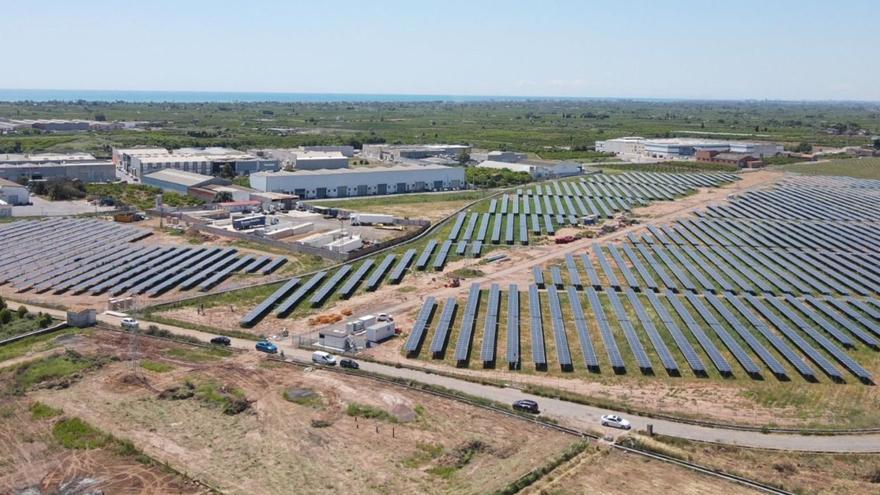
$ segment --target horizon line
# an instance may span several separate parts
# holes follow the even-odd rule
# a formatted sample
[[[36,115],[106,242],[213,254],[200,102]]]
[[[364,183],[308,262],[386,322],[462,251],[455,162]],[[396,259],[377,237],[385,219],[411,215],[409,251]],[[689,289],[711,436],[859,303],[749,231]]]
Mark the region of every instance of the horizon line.
[[[330,96],[391,97],[446,98],[459,98],[495,100],[503,101],[524,100],[627,100],[670,102],[756,102],[779,103],[845,103],[880,104],[880,100],[862,99],[828,99],[756,97],[663,97],[641,96],[598,96],[564,95],[464,94],[423,93],[347,92],[332,91],[328,92],[294,91],[234,90],[120,89],[17,88],[16,88],[0,88],[0,92],[53,92],[51,91],[94,93],[106,92],[115,93],[124,93],[195,94],[260,95],[319,95]],[[24,99],[20,100],[0,100],[0,102],[45,101],[63,101],[68,102],[76,100],[61,100],[57,99],[45,100]],[[183,103],[208,103],[217,102],[216,100],[202,100]],[[274,102],[283,102],[269,99],[243,103]],[[378,102],[378,100],[361,99],[362,102]],[[163,102],[163,100],[149,100],[153,102]],[[122,99],[117,101],[128,101]]]

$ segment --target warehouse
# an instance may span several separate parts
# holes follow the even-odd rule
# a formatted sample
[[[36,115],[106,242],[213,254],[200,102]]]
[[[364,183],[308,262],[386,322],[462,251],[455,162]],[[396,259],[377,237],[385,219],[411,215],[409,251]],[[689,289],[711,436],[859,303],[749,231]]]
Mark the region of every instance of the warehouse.
[[[88,183],[103,182],[111,182],[116,180],[116,169],[112,162],[95,160],[93,161],[54,162],[41,161],[36,163],[25,162],[21,163],[6,163],[0,162],[0,178],[15,181],[25,178],[29,180],[41,180],[64,179],[77,180]]]
[[[29,193],[26,187],[12,181],[0,178],[0,199],[8,205],[25,205],[29,203]]]
[[[184,148],[176,150],[170,152],[162,148],[124,149],[114,150],[113,154],[115,163],[128,173],[140,179],[145,175],[162,169],[172,169],[208,175],[248,175],[253,172],[278,170],[279,166],[278,160],[259,157],[253,154],[227,148],[215,147],[206,148]]]
[[[783,146],[775,143],[757,142],[748,142],[691,138],[662,138],[648,139],[640,137],[631,136],[595,142],[596,151],[621,155],[630,155],[662,159],[692,158],[700,150],[719,153],[729,152],[749,154],[754,157],[762,158],[776,155],[784,151]]]
[[[159,188],[166,191],[187,195],[190,188],[199,188],[214,184],[218,184],[223,185],[230,184],[230,181],[222,178],[194,173],[180,170],[166,169],[154,172],[143,177],[143,184]]]
[[[415,160],[433,157],[443,157],[453,159],[457,159],[459,155],[470,153],[470,146],[464,145],[435,144],[427,145],[399,145],[377,144],[364,144],[361,155],[365,158],[390,162],[400,162],[406,159]]]
[[[98,161],[94,155],[87,153],[76,152],[78,153],[46,153],[24,154],[0,154],[0,164],[23,164],[28,163],[32,164],[47,163],[93,162]]]
[[[487,160],[476,165],[480,168],[505,169],[517,172],[522,172],[529,173],[533,179],[542,179],[566,177],[582,174],[583,169],[580,164],[573,162],[520,162],[514,163],[491,160]]]
[[[463,168],[428,165],[424,166],[397,166],[339,169],[306,170],[291,172],[264,172],[252,174],[250,178],[251,187],[263,191],[292,193],[304,199],[376,195],[401,193],[461,189],[465,184],[465,172]]]

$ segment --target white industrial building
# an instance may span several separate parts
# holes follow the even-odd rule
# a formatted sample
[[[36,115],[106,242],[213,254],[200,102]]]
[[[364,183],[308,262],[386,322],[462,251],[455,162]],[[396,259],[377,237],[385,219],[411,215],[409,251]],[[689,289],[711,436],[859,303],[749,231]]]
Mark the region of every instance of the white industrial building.
[[[114,149],[113,154],[114,163],[129,174],[140,179],[145,175],[163,169],[172,169],[208,175],[217,175],[230,172],[236,175],[248,175],[253,172],[278,170],[279,166],[278,160],[267,158],[262,158],[253,154],[232,149],[216,147],[206,148],[183,148],[172,151],[161,148],[150,148]]]
[[[0,163],[5,164],[22,164],[27,163],[31,164],[48,163],[94,162],[98,160],[93,154],[77,152],[75,153],[45,153],[23,154],[0,154]]]
[[[105,182],[112,182],[116,180],[116,169],[111,161],[102,161],[93,159],[89,161],[64,161],[60,162],[52,161],[24,162],[7,163],[0,160],[0,178],[15,181],[25,178],[29,180],[41,180],[64,179],[78,180],[86,183]]]
[[[700,150],[712,151],[721,153],[726,152],[743,153],[762,158],[776,155],[784,151],[783,146],[775,143],[734,141],[692,138],[660,138],[648,139],[640,137],[631,136],[595,142],[596,151],[621,155],[629,155],[662,159],[688,158],[694,156]]]
[[[349,145],[320,145],[318,146],[304,146],[300,147],[303,151],[314,152],[338,152],[349,158],[354,156],[355,150],[353,146]]]
[[[270,149],[248,150],[252,153],[260,157],[276,160],[279,164],[279,169],[292,169],[305,170],[326,169],[347,168],[349,164],[348,156],[342,151],[331,149],[324,150],[320,149],[308,149],[302,148],[278,149]],[[343,147],[310,147],[308,148],[341,148]]]
[[[471,159],[480,162],[489,160],[489,161],[513,163],[524,161],[528,159],[528,154],[510,151],[491,151],[487,152],[475,152],[471,153]]]
[[[250,175],[250,186],[258,190],[293,194],[305,199],[393,194],[398,193],[462,189],[465,185],[465,172],[463,168],[428,165],[422,166],[398,166],[310,170],[270,172],[255,173]]]
[[[368,159],[379,160],[389,162],[400,162],[408,159],[415,160],[433,157],[443,157],[452,159],[456,159],[460,153],[470,153],[471,147],[466,145],[435,144],[425,145],[399,145],[377,144],[364,144],[361,155]]]
[[[27,205],[29,202],[29,192],[27,188],[15,182],[5,179],[0,178],[0,199],[8,205]]]
[[[582,174],[583,168],[581,164],[573,162],[518,162],[514,163],[508,162],[489,160],[478,163],[477,167],[481,168],[504,169],[510,170],[516,172],[524,172],[529,174],[533,179],[547,179],[552,178],[567,177]]]

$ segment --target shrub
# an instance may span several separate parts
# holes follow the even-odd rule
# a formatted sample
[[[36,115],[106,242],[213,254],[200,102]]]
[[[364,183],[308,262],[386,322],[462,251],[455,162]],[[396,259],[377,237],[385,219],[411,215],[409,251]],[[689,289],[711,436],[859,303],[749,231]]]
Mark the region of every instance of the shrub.
[[[92,449],[104,447],[111,441],[111,437],[99,431],[87,423],[78,418],[69,418],[60,421],[53,426],[53,436],[62,446],[72,449]]]
[[[22,305],[17,310],[17,314],[19,318],[25,318],[28,313],[28,311],[26,307]]]
[[[29,409],[31,413],[33,419],[38,420],[51,418],[62,414],[62,411],[51,407],[40,402],[34,402]]]

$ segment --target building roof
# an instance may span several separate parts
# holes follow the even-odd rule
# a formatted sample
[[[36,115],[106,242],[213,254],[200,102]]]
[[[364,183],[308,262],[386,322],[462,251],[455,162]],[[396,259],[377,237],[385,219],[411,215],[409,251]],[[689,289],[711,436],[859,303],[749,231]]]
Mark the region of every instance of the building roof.
[[[87,153],[41,153],[37,154],[0,154],[0,163],[7,162],[26,162],[30,163],[49,162],[84,161],[95,161],[96,159],[94,155]]]
[[[314,176],[337,175],[343,175],[367,173],[402,172],[412,172],[422,170],[449,170],[454,168],[437,165],[411,166],[403,165],[395,165],[393,166],[361,167],[351,168],[325,169],[267,172],[257,172],[250,175],[255,176]]]
[[[182,185],[188,187],[194,187],[206,184],[211,181],[218,180],[215,177],[184,171],[173,169],[163,169],[146,175],[145,174],[144,179],[150,179]]]
[[[8,163],[4,163],[0,160],[0,168],[4,169],[25,168],[45,168],[68,167],[97,166],[104,166],[115,167],[111,161],[105,160],[96,160],[92,161],[58,162],[30,162]]]

